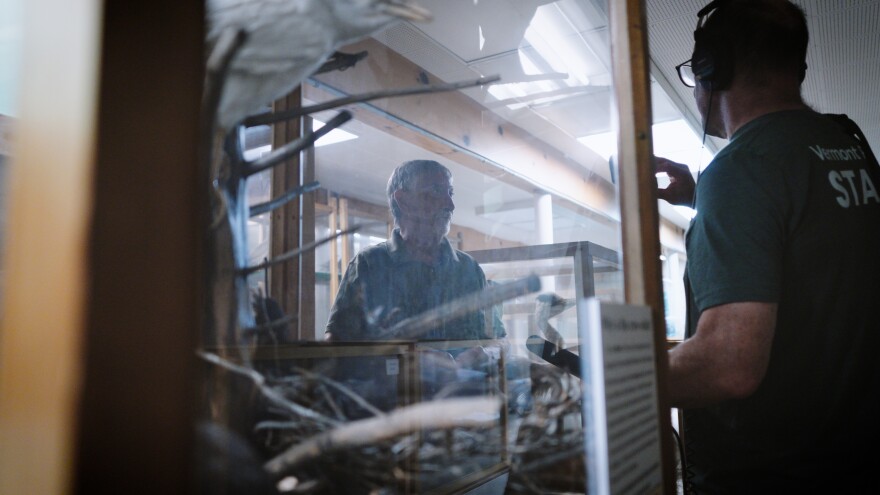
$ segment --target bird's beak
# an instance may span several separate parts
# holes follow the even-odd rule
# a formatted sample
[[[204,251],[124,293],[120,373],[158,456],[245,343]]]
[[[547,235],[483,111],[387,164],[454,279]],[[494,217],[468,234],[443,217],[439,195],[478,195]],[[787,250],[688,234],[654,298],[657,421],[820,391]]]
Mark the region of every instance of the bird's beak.
[[[424,22],[432,19],[432,15],[430,11],[423,7],[409,0],[392,0],[384,5],[384,12],[389,15],[395,16],[407,21]]]

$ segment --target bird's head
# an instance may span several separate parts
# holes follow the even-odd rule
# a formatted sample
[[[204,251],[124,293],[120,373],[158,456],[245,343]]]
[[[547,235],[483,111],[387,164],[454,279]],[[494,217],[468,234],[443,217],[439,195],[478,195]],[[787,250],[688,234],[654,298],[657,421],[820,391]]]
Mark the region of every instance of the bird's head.
[[[418,22],[428,21],[433,17],[429,11],[412,0],[336,0],[335,5],[335,17],[348,25],[349,37],[351,41],[370,34],[396,21],[402,20]]]

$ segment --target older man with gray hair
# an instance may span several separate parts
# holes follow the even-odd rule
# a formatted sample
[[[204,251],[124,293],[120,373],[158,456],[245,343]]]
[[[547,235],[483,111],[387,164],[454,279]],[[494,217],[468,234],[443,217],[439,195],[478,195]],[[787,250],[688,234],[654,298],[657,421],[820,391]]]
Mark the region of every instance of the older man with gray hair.
[[[470,256],[453,248],[445,237],[449,231],[454,208],[451,172],[437,161],[413,160],[396,167],[388,182],[387,196],[396,227],[390,240],[362,250],[349,264],[332,308],[326,330],[328,341],[375,340],[381,338],[378,332],[401,321],[470,293],[481,291],[487,284],[483,271]],[[440,326],[422,337],[427,340],[465,340],[500,338],[505,336],[499,321],[488,326],[483,312],[476,312]]]

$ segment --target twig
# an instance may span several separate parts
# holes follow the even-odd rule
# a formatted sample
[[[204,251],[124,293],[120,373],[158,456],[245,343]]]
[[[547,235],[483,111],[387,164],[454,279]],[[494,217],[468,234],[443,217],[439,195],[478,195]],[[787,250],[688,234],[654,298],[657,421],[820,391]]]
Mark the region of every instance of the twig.
[[[265,378],[258,372],[250,368],[240,366],[226,360],[215,354],[202,351],[197,351],[197,355],[209,362],[216,365],[245,377],[251,379],[265,397],[275,404],[298,416],[304,417],[326,425],[339,425],[338,421],[333,420],[288,400],[271,387],[267,386]]]
[[[409,96],[428,93],[435,93],[452,91],[465,88],[489,84],[500,80],[500,76],[494,75],[472,80],[446,84],[442,84],[400,89],[385,90],[354,95],[333,100],[324,103],[281,112],[255,115],[245,119],[243,124],[247,127],[272,124],[280,121],[287,120],[314,113],[356,103],[363,103],[377,99],[404,96]]]
[[[296,257],[305,252],[311,251],[322,245],[332,241],[338,237],[356,232],[366,225],[361,224],[339,232],[306,245],[300,248],[289,251],[272,259],[259,264],[239,269],[239,271],[242,275],[246,276],[252,273],[289,260]]]
[[[325,386],[320,386],[319,389],[325,401],[332,410],[336,416],[340,421],[344,421],[347,419],[342,411]]]
[[[458,427],[476,427],[493,425],[498,421],[501,402],[496,398],[468,398],[426,402],[398,409],[385,416],[351,422],[314,436],[294,446],[265,464],[264,468],[272,475],[279,477],[292,468],[325,454],[355,447],[374,444],[401,435],[424,429],[444,429]]]
[[[299,368],[294,368],[294,370],[304,376],[318,380],[342,393],[352,400],[365,410],[376,416],[383,416],[386,414],[371,404],[359,395],[344,385],[334,380],[323,375]]]
[[[243,172],[243,176],[248,177],[259,173],[280,164],[292,156],[313,145],[316,141],[336,128],[351,120],[352,116],[350,112],[343,110],[322,127],[316,131],[310,132],[299,138],[273,151],[270,155],[256,160],[248,165]]]
[[[320,188],[320,182],[316,181],[293,189],[272,200],[254,205],[249,208],[249,216],[254,217],[268,212],[278,208],[283,205],[302,195]]]

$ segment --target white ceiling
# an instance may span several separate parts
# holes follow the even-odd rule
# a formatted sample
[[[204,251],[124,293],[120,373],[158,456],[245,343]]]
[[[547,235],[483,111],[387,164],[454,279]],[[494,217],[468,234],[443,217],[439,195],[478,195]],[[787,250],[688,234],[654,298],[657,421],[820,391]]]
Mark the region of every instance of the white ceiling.
[[[845,113],[860,125],[875,153],[880,145],[880,26],[880,0],[792,0],[805,9],[811,36],[807,59],[808,69],[803,88],[804,100],[818,111],[826,113]],[[653,64],[652,74],[684,108],[694,127],[699,129],[698,116],[690,88],[684,87],[678,80],[674,66],[691,57],[696,14],[709,1],[703,0],[646,0],[649,25],[649,47]]]
[[[499,73],[507,86],[491,91],[472,89],[464,92],[473,99],[538,138],[563,151],[606,181],[612,180],[606,163],[575,138],[611,130],[611,65],[605,2],[596,0],[420,0],[436,16],[432,24],[399,24],[376,35],[377,39],[443,81],[458,81]],[[518,189],[505,182],[472,171],[354,120],[342,127],[360,137],[354,140],[317,149],[319,181],[329,190],[383,205],[385,181],[395,165],[412,158],[433,158],[450,167],[455,172],[456,204],[455,223],[491,233],[502,227],[507,239],[528,242],[534,239],[534,208],[528,207],[535,190]],[[880,0],[794,0],[806,9],[811,35],[807,77],[804,86],[804,98],[820,112],[846,113],[860,124],[875,150],[880,146],[880,30],[875,27],[880,18]],[[646,0],[652,80],[652,107],[655,124],[684,117],[698,133],[700,127],[690,88],[680,85],[673,66],[690,57],[697,12],[708,0]],[[558,229],[556,242],[582,238],[585,225],[599,234],[606,246],[615,247],[608,219],[598,221],[554,205],[554,222]],[[715,150],[725,143],[719,141],[706,143]]]

